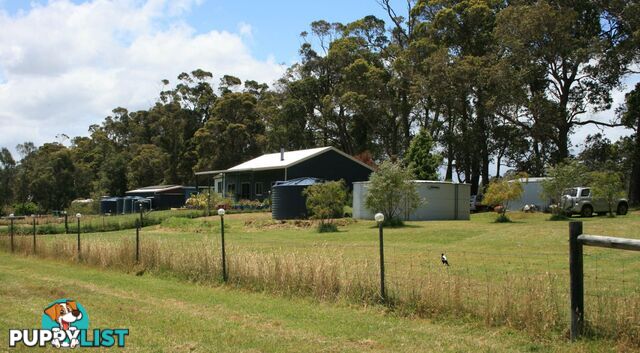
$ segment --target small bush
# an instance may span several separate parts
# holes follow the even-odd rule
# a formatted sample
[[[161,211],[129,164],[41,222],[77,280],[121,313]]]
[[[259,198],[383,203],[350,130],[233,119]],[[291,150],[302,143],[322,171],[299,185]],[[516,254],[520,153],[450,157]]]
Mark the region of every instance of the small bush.
[[[395,218],[387,219],[385,218],[383,225],[387,227],[400,227],[404,226],[404,221],[399,218]]]
[[[337,232],[338,230],[337,225],[333,223],[320,223],[318,226],[318,231],[319,233],[332,232]]]
[[[501,214],[496,218],[495,223],[510,223],[512,222],[510,218],[505,214]]]
[[[336,225],[328,226],[324,226],[327,224],[332,224],[332,219],[341,217],[343,214],[344,206],[346,199],[346,188],[343,180],[312,185],[306,188],[302,193],[306,198],[306,204],[307,208],[311,214],[312,218],[320,220],[319,231],[322,232],[337,231]]]
[[[408,216],[422,203],[427,200],[421,199],[415,184],[412,180],[414,177],[410,170],[404,169],[400,164],[386,161],[379,166],[378,170],[371,174],[369,181],[367,196],[365,202],[365,206],[374,213],[379,212],[383,213],[385,217],[385,223],[394,219],[399,220],[403,214]]]

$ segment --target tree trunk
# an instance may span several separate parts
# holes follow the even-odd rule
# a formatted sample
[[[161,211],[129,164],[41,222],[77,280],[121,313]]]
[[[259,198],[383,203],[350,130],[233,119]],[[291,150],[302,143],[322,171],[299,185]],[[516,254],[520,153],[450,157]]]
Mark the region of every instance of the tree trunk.
[[[637,126],[635,134],[635,142],[633,158],[632,171],[630,179],[629,200],[632,205],[636,205],[640,204],[640,132],[640,119],[638,119]]]

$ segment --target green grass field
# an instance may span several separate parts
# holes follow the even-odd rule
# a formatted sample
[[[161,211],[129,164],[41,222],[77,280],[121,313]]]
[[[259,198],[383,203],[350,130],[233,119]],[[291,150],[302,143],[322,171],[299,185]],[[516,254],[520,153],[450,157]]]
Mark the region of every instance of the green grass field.
[[[385,257],[387,287],[395,314],[449,320],[462,317],[489,327],[510,327],[520,329],[533,339],[547,341],[563,341],[568,324],[568,221],[547,221],[548,215],[513,213],[514,223],[498,224],[492,222],[495,214],[474,214],[471,221],[409,222],[406,227],[385,229]],[[232,214],[225,217],[227,253],[230,284],[235,287],[290,297],[303,297],[361,305],[377,305],[379,273],[377,227],[370,221],[340,221],[340,232],[319,234],[306,222],[272,222],[269,214]],[[135,264],[135,232],[130,230],[82,235],[82,262],[94,266],[118,269],[128,273],[143,271],[166,278],[174,278],[207,285],[218,285],[220,281],[220,222],[218,217],[196,219],[168,218],[155,226],[144,228],[141,233],[141,263]],[[640,257],[634,252],[592,248],[585,248],[585,288],[586,316],[591,328],[589,336],[596,340],[613,339],[624,346],[637,347],[640,343]],[[634,238],[640,238],[640,213],[633,212],[626,216],[614,218],[600,217],[582,219],[586,233]],[[38,254],[44,257],[76,261],[76,235],[38,236]],[[31,237],[16,237],[17,252],[31,253]],[[451,264],[447,269],[438,260],[441,252],[446,253]],[[4,249],[9,248],[6,236],[0,245]]]
[[[139,219],[139,214],[135,213],[130,214],[114,215],[85,215],[81,216],[80,229],[82,233],[103,232],[107,232],[128,229],[132,229],[136,227],[136,223]],[[196,218],[201,216],[205,213],[200,210],[185,210],[166,210],[149,212],[144,215],[145,226],[152,225],[156,225],[169,218]],[[36,219],[36,234],[62,234],[66,232],[64,221],[64,217],[43,216]],[[14,233],[19,234],[33,234],[33,219],[29,217],[15,219],[14,224]],[[69,214],[67,221],[67,226],[70,233],[77,233],[77,219],[75,215]],[[0,234],[5,235],[10,232],[10,221],[7,217],[0,219]]]
[[[39,328],[43,307],[56,298],[69,297],[78,300],[86,309],[90,318],[90,328],[125,327],[131,329],[124,351],[133,352],[384,352],[614,352],[625,348],[604,340],[595,341],[591,340],[571,344],[563,340],[533,340],[524,333],[505,328],[488,328],[481,324],[461,319],[431,320],[401,317],[388,312],[381,306],[364,307],[335,303],[324,303],[302,298],[287,298],[226,288],[215,288],[186,283],[178,280],[148,276],[139,277],[114,271],[100,270],[56,261],[21,257],[0,253],[0,329],[3,339],[1,351],[26,352],[43,350],[20,347],[9,350],[6,345],[7,331],[11,328]]]

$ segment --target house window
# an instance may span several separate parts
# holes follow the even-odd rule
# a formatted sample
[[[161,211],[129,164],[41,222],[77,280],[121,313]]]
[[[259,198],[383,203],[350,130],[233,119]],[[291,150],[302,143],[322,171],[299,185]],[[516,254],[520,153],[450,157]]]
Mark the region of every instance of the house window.
[[[255,193],[257,196],[261,196],[263,193],[263,183],[259,182],[258,181],[255,185]]]
[[[223,191],[223,184],[220,180],[218,183],[217,181],[217,185],[216,190],[218,193],[222,193]]]
[[[235,193],[235,184],[228,184],[227,187],[227,191],[230,195],[234,195]]]

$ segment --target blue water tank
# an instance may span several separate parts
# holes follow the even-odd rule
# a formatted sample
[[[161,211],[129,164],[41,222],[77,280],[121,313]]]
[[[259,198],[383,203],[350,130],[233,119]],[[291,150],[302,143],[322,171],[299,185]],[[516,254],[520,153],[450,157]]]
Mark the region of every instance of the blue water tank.
[[[124,200],[122,197],[118,197],[116,198],[117,206],[117,214],[122,214],[124,211]]]
[[[111,197],[105,197],[100,200],[100,213],[103,214],[116,214],[117,212],[117,198]]]

